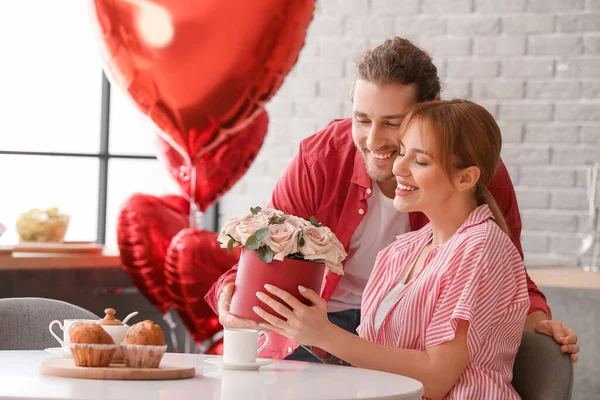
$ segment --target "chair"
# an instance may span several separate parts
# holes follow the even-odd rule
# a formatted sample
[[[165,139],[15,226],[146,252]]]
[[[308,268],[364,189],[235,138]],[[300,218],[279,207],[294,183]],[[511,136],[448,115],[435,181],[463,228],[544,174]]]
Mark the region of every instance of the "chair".
[[[513,386],[523,400],[570,400],[571,398],[574,375],[572,362],[569,355],[562,352],[559,346],[552,337],[532,332],[524,332],[516,358],[513,370]]]
[[[6,298],[0,300],[0,350],[38,350],[46,348],[60,346],[54,337],[49,333],[48,326],[54,320],[73,319],[100,319],[95,314],[77,306],[61,301],[42,298]],[[60,329],[55,327],[55,333],[61,336]]]

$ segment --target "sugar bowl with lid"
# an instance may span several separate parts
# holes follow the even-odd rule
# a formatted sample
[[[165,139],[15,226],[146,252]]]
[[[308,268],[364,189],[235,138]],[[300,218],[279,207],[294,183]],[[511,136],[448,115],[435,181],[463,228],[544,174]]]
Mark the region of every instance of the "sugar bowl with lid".
[[[115,344],[119,346],[124,340],[128,330],[129,330],[130,326],[121,322],[121,321],[115,318],[116,310],[112,308],[108,308],[104,310],[106,316],[102,319],[98,320],[96,323],[102,326],[102,327],[112,338]],[[113,357],[113,362],[118,362],[123,360],[122,353],[120,347],[117,350],[117,351]],[[130,314],[126,320],[132,315]]]

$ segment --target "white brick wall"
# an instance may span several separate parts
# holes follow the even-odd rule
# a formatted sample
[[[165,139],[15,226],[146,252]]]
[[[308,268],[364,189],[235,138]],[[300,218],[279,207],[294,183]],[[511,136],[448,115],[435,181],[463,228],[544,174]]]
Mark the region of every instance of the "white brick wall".
[[[503,156],[514,182],[523,216],[523,241],[528,266],[578,262],[575,255],[580,239],[587,231],[584,168],[586,162],[600,161],[600,0],[317,0],[317,10],[297,65],[277,95],[267,106],[271,121],[265,145],[248,174],[221,201],[221,221],[247,211],[250,205],[266,205],[275,183],[297,150],[299,142],[322,127],[333,118],[349,116],[351,108],[348,93],[352,79],[354,58],[367,47],[380,43],[385,37],[396,35],[410,38],[431,53],[442,77],[444,98],[469,98],[482,104],[495,115],[502,129],[505,144]]]

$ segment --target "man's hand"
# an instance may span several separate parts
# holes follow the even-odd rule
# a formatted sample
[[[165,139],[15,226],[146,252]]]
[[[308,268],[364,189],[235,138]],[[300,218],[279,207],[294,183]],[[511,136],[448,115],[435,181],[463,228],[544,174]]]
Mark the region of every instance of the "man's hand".
[[[232,298],[235,288],[235,284],[227,284],[224,288],[219,297],[218,306],[219,321],[224,328],[243,329],[260,329],[257,322],[250,320],[240,318],[234,315],[229,312]]]
[[[575,332],[565,324],[559,321],[551,320],[541,320],[535,324],[535,332],[553,337],[555,341],[561,345],[561,350],[565,353],[569,353],[574,364],[578,361],[578,353],[580,349],[578,342],[578,338]]]

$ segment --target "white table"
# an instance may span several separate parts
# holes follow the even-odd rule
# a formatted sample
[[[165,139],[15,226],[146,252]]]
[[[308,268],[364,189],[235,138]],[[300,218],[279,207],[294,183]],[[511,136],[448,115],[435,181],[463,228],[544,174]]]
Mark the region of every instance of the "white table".
[[[221,370],[203,360],[214,356],[168,353],[163,358],[164,362],[191,365],[196,368],[196,376],[190,379],[167,381],[129,381],[76,379],[39,375],[39,366],[42,361],[54,358],[51,354],[41,351],[0,351],[0,399],[79,399],[83,400],[102,399],[161,399],[245,400],[260,399],[404,399],[410,400],[418,399],[423,391],[420,382],[406,377],[375,371],[356,368],[288,361],[277,361],[256,371],[233,371]]]

